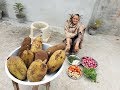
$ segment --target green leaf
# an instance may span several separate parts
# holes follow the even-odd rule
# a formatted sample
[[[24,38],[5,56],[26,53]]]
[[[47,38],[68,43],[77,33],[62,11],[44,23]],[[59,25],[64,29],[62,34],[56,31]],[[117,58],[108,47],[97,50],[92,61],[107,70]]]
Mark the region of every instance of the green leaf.
[[[96,82],[97,73],[96,72],[94,68],[89,68],[91,69],[87,68],[84,67],[83,70],[84,75],[89,79],[95,82]]]
[[[80,59],[75,56],[69,56],[68,59],[71,64],[74,60]]]

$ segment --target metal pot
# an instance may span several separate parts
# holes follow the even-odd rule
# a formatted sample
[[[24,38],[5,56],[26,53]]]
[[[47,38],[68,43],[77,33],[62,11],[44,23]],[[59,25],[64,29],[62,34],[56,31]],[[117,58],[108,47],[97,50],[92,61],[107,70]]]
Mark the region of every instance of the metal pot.
[[[47,42],[51,34],[51,33],[48,29],[49,25],[45,22],[41,21],[35,21],[37,22],[33,22],[31,25],[30,37],[33,38],[40,35],[41,36],[42,36],[43,41],[46,42]],[[39,30],[40,32],[41,33],[36,33],[36,35],[34,35],[35,33],[34,32],[35,30]]]

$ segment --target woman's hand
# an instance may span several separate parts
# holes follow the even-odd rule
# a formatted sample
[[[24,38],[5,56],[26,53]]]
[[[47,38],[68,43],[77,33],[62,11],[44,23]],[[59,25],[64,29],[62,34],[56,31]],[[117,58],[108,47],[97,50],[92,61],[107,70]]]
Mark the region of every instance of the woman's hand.
[[[72,42],[70,38],[66,38],[66,42],[67,40],[66,45],[67,43],[65,51],[68,52],[69,52],[69,51],[71,47],[71,42]]]
[[[68,52],[69,52],[70,48],[70,44],[69,43],[66,47],[65,51]]]

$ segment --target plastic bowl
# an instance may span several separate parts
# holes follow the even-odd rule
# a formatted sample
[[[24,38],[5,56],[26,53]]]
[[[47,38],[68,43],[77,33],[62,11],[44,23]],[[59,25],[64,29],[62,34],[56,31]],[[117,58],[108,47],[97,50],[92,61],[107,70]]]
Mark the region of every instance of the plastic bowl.
[[[74,55],[70,55],[67,59],[69,64],[72,65],[72,62],[75,60],[79,60],[80,62],[80,58],[78,56]],[[75,58],[71,63],[69,59],[71,57],[75,57]]]
[[[17,83],[25,85],[37,85],[44,84],[51,81],[57,77],[62,71],[64,66],[64,63],[60,68],[60,69],[55,72],[51,74],[46,74],[45,76],[41,81],[37,82],[31,82],[27,80],[26,81],[22,81],[16,78],[12,75],[11,74],[8,69],[7,66],[7,59],[5,62],[5,69],[6,73],[10,79],[16,82]],[[14,56],[15,54],[16,56],[20,47],[16,48],[15,50],[10,53],[8,57],[9,57],[13,55]],[[46,43],[43,43],[43,50],[45,50],[49,47],[52,46]]]
[[[82,75],[82,70],[79,66],[75,65],[70,65],[68,69],[67,69],[67,73],[69,77],[75,80],[80,79],[80,78]],[[80,74],[75,71],[70,70],[69,68],[72,68],[72,67],[76,67],[80,70]],[[74,69],[75,68],[73,68],[73,69]],[[77,75],[76,76],[76,74],[77,74]]]
[[[98,64],[96,60],[94,58],[86,56],[85,56],[81,58],[81,63],[84,67],[89,68],[97,68]],[[91,63],[94,62],[94,65]],[[92,65],[91,66],[91,64],[92,64]]]
[[[35,21],[37,22],[33,22],[31,25],[31,29],[38,29],[43,30],[48,29],[49,25],[45,22],[41,21]]]

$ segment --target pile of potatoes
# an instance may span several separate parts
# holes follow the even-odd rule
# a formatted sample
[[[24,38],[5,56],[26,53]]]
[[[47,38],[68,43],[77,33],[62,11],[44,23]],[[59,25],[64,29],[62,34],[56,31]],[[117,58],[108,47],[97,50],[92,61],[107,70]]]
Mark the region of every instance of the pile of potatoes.
[[[60,68],[64,61],[66,56],[65,53],[64,48],[65,50],[65,44],[63,43],[58,44],[54,46],[50,47],[46,50],[43,50],[42,47],[42,39],[39,35],[38,37],[36,37],[33,41],[31,45],[31,39],[30,37],[26,37],[22,43],[17,55],[15,56],[10,56],[7,60],[7,66],[10,73],[15,77],[20,80],[26,80],[26,79],[32,82],[37,82],[42,80],[46,74],[50,74],[56,71]]]

